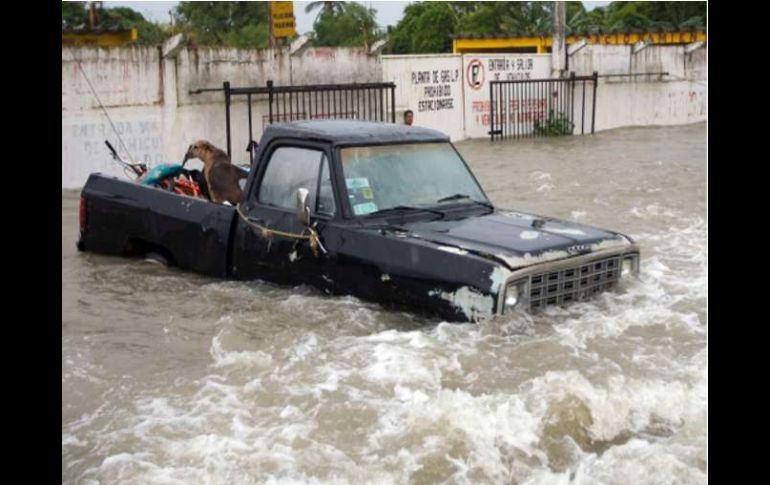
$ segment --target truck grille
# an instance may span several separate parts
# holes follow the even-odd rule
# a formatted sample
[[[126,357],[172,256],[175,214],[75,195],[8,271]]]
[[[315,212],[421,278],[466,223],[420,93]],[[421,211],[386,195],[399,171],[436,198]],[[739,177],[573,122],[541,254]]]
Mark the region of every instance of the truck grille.
[[[617,284],[621,273],[621,260],[620,255],[606,258],[594,260],[578,266],[532,275],[530,281],[530,310],[538,310],[550,305],[559,305],[587,299],[596,294],[612,288]]]

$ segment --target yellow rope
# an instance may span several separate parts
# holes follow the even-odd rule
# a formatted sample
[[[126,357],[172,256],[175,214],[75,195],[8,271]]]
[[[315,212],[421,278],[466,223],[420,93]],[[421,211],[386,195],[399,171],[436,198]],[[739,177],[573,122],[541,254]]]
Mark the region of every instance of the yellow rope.
[[[240,204],[236,205],[236,210],[245,223],[261,231],[262,235],[267,239],[268,239],[275,235],[293,239],[304,240],[308,240],[310,248],[316,258],[318,255],[318,248],[324,249],[320,243],[318,233],[312,228],[307,226],[306,231],[310,234],[298,234],[281,231],[269,228],[253,222],[241,211]]]

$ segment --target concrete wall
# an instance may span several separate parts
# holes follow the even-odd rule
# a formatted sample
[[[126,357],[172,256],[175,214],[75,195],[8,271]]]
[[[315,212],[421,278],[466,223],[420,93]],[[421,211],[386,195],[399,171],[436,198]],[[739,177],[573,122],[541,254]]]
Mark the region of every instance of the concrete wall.
[[[262,86],[271,78],[277,85],[392,81],[396,83],[397,122],[406,108],[415,111],[415,124],[441,130],[455,139],[489,137],[489,80],[497,79],[547,78],[550,74],[550,55],[490,54],[394,56],[373,56],[358,48],[307,48],[292,56],[287,49],[244,50],[209,48],[183,48],[171,58],[163,58],[160,48],[136,47],[128,48],[62,48],[62,188],[81,188],[92,171],[120,175],[122,171],[109,157],[103,141],[108,138],[123,155],[152,164],[178,162],[192,140],[204,138],[224,148],[226,144],[223,93],[190,94],[191,89],[220,88],[225,80],[233,86]],[[652,46],[640,49],[629,46],[586,46],[569,56],[569,70],[581,75],[669,72],[668,76],[653,75],[630,78],[602,78],[598,87],[596,131],[623,126],[693,123],[707,119],[707,48],[688,49],[684,46]],[[237,97],[231,109],[234,161],[239,164],[249,159],[245,150],[249,137],[245,97]],[[253,139],[259,139],[266,123],[267,109],[265,100],[253,98]],[[125,144],[124,150],[85,78],[89,79]],[[588,89],[585,103],[590,107],[592,90]],[[590,131],[590,115],[586,116],[586,128]],[[578,88],[576,99],[583,96]]]
[[[587,46],[571,56],[569,68],[579,75],[588,75],[597,70],[601,75],[612,74],[656,73],[668,72],[667,76],[658,75],[608,78],[600,78],[597,96],[596,131],[624,126],[685,124],[707,120],[707,50],[705,46],[688,53],[685,46],[649,46],[635,52],[632,46]]]
[[[550,75],[550,55],[502,54],[471,54],[466,55],[439,55],[383,56],[383,80],[396,82],[396,104],[400,120],[404,110],[411,109],[415,112],[415,125],[429,127],[449,134],[452,140],[486,137],[490,127],[489,80],[525,79],[544,78]]]
[[[196,139],[206,139],[223,148],[226,144],[224,95],[220,92],[191,94],[191,90],[203,88],[221,88],[224,81],[229,81],[233,87],[262,86],[271,78],[276,85],[325,83],[378,82],[382,79],[381,59],[357,48],[309,48],[291,57],[287,49],[246,50],[211,48],[183,48],[172,58],[163,58],[158,47],[133,47],[129,48],[62,48],[62,189],[81,188],[91,172],[101,172],[122,177],[122,169],[110,159],[103,140],[108,139],[124,157],[151,164],[179,162],[189,144]],[[238,163],[248,161],[246,145],[249,140],[246,97],[236,97],[231,108],[233,160]],[[253,102],[253,138],[260,139],[268,109],[265,101],[255,98]],[[87,82],[87,76],[126,146],[124,150]],[[198,162],[192,162],[192,167],[199,167]]]
[[[397,122],[402,122],[404,110],[411,109],[414,113],[414,125],[433,128],[448,134],[453,141],[465,138],[463,118],[464,110],[462,91],[463,87],[462,55],[414,55],[412,56],[382,56],[383,81],[395,82],[396,86],[396,100]]]
[[[162,99],[160,52],[158,48],[115,48],[109,49],[86,48],[82,49],[62,49],[62,112],[97,109],[99,105],[88,84],[86,76],[95,89],[100,100],[107,107],[154,105],[161,103]],[[81,74],[81,66],[86,75]]]
[[[382,66],[380,56],[374,56],[367,53],[364,49],[356,48],[335,48],[319,47],[317,48],[309,48],[300,55],[291,57],[292,76],[291,83],[296,85],[319,84],[331,84],[357,82],[361,83],[368,82],[381,82],[382,78]]]
[[[491,111],[490,106],[490,80],[512,80],[549,78],[551,71],[551,54],[503,54],[499,55],[489,54],[464,54],[463,59],[463,71],[465,75],[464,88],[465,123],[465,138],[481,138],[489,136]],[[534,103],[538,99],[526,99]]]

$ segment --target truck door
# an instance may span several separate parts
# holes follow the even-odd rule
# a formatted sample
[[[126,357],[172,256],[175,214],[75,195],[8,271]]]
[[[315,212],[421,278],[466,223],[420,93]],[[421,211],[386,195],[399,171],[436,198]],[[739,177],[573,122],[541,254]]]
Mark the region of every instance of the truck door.
[[[329,274],[331,270],[329,258],[320,249],[314,253],[308,240],[296,236],[308,235],[307,227],[297,218],[297,192],[301,187],[309,191],[308,199],[311,210],[311,224],[317,222],[316,229],[322,244],[329,222],[334,218],[339,206],[333,189],[328,152],[324,145],[309,143],[301,144],[277,141],[267,148],[259,165],[259,172],[241,207],[233,255],[233,273],[235,277],[246,279],[259,278],[286,284],[306,283],[331,291]]]

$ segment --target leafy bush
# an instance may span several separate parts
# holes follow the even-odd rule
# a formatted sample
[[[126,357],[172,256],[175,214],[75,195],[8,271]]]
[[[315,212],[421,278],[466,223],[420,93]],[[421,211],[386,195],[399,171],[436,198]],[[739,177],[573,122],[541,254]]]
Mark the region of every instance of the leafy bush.
[[[574,124],[562,113],[555,113],[554,110],[550,110],[547,118],[543,121],[534,121],[534,134],[542,136],[556,136],[569,135],[573,134]]]

